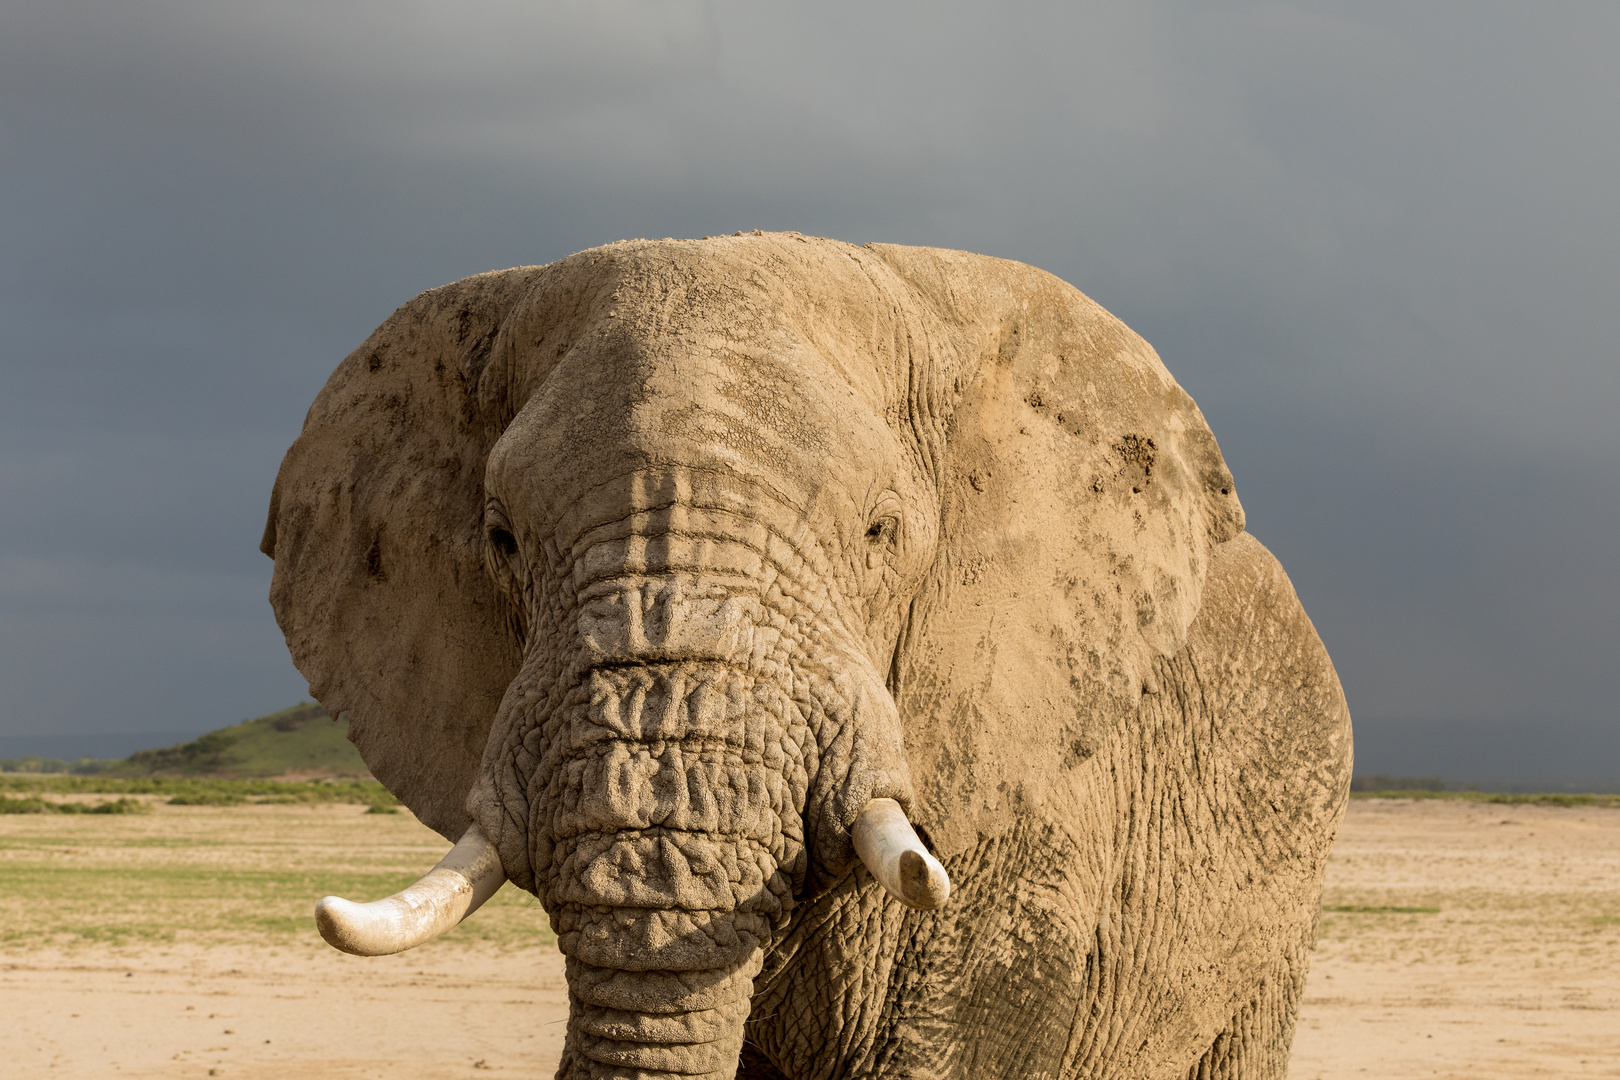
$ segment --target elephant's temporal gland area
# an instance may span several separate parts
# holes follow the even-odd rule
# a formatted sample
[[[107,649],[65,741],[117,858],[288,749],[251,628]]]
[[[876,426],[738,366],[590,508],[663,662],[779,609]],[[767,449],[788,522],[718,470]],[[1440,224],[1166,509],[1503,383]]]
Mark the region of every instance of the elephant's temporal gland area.
[[[686,1074],[729,1073],[737,1059],[752,986],[764,949],[785,924],[807,864],[802,815],[814,745],[800,707],[775,683],[718,661],[589,668],[545,731],[547,735],[533,798],[538,880],[569,965],[572,1047],[582,1059],[578,1068],[632,1069]]]

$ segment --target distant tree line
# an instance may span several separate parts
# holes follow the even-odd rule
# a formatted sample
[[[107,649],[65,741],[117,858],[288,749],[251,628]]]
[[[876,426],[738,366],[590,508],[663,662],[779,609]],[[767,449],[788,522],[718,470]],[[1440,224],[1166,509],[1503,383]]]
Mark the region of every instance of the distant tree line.
[[[0,759],[0,773],[28,773],[53,774],[95,775],[114,765],[120,764],[123,759],[105,759],[83,758],[72,761],[38,756],[25,756]]]
[[[1351,791],[1446,791],[1447,787],[1444,781],[1438,777],[1419,778],[1392,776],[1373,774],[1358,774],[1353,777],[1351,784]]]

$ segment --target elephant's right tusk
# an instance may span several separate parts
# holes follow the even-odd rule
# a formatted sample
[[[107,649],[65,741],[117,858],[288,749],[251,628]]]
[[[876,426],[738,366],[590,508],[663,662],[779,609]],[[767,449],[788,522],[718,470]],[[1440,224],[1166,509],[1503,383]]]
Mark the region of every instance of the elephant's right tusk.
[[[942,907],[949,897],[951,884],[945,869],[923,844],[898,803],[892,799],[878,798],[870,801],[857,817],[852,830],[856,852],[873,877],[893,896],[907,906],[919,910],[933,910]]]
[[[472,825],[446,856],[419,881],[388,898],[363,904],[328,895],[316,903],[315,916],[320,935],[333,947],[353,955],[373,956],[397,953],[420,945],[455,926],[490,898],[506,881],[496,849],[478,825]]]

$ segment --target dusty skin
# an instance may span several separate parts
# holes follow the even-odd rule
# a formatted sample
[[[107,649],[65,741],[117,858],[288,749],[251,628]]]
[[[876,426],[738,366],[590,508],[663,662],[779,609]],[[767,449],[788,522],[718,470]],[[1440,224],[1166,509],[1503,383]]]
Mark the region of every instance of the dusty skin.
[[[336,367],[277,473],[261,549],[276,561],[270,596],[293,659],[330,715],[350,712],[350,734],[371,772],[426,824],[553,911],[571,1000],[562,1079],[1089,1076],[1281,1078],[1327,857],[1350,781],[1350,719],[1332,664],[1279,563],[1244,527],[1238,491],[1203,415],[1145,341],[1071,286],[1032,267],[961,252],[760,233],[698,240],[622,241],[549,264],[481,274],[414,297]],[[429,929],[334,905],[332,937],[352,943],[418,941]],[[854,838],[881,820],[932,884],[914,891]],[[460,901],[423,885],[424,912]]]
[[[0,973],[0,1055],[7,1078],[83,1077],[398,1078],[549,1074],[561,1050],[567,1003],[559,956],[532,900],[509,887],[472,921],[439,941],[402,956],[363,960],[338,954],[316,940],[307,908],[329,880],[388,889],[445,848],[444,842],[410,817],[366,815],[348,807],[168,808],[136,818],[0,817],[0,907],[4,920]],[[1294,1079],[1620,1077],[1620,811],[1355,800],[1329,864],[1326,907],[1439,908],[1438,913],[1327,912],[1303,1004],[1290,1076]]]

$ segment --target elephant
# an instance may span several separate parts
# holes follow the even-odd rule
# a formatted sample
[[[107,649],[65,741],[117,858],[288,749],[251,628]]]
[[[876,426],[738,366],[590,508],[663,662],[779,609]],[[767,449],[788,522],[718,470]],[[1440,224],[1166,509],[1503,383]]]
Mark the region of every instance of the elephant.
[[[538,897],[564,955],[571,1010],[558,1078],[1282,1078],[1316,927],[1326,858],[1349,796],[1350,714],[1331,661],[1279,563],[1246,529],[1232,477],[1203,415],[1144,340],[1074,287],[1032,266],[963,252],[758,232],[697,240],[622,241],[540,265],[482,274],[422,294],[399,309],[333,372],[279,469],[261,549],[275,560],[270,597],[294,661],[384,785],[455,848],[417,887],[373,905],[322,900],[321,932],[352,953],[394,952],[454,924],[506,880]]]

